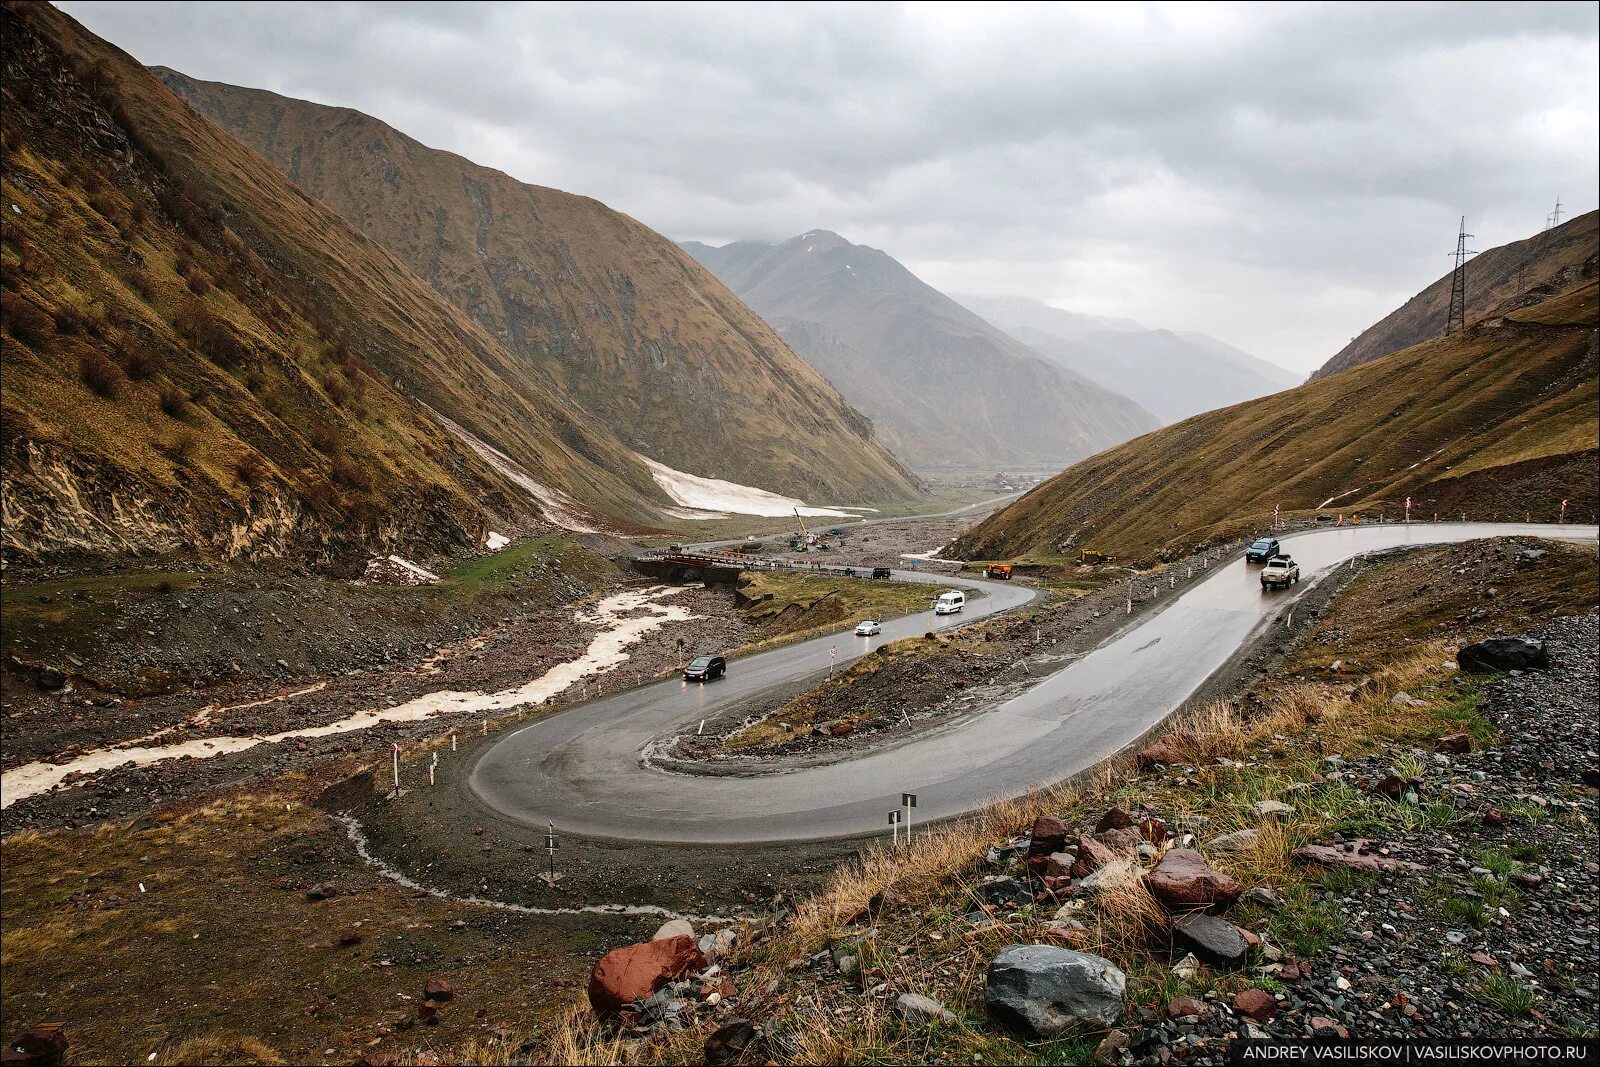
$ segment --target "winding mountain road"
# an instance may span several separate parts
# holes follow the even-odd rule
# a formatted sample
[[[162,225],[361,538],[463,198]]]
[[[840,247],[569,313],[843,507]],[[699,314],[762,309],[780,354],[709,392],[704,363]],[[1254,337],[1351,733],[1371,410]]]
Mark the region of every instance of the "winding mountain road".
[[[733,661],[727,679],[705,686],[663,681],[536,720],[480,752],[466,785],[478,801],[502,817],[539,826],[552,819],[561,829],[589,836],[674,843],[725,844],[823,839],[883,832],[903,790],[919,794],[918,823],[962,814],[993,800],[1059,781],[1114,754],[1155,727],[1322,575],[1353,556],[1384,549],[1520,534],[1575,541],[1596,540],[1597,528],[1532,524],[1446,523],[1320,529],[1282,537],[1285,549],[1300,563],[1305,580],[1292,590],[1267,594],[1242,559],[1222,565],[1159,611],[1141,617],[1074,663],[994,709],[837,763],[738,777],[703,776],[663,770],[642,758],[649,744],[759,690],[826,672],[832,646],[840,667],[880,644],[924,631],[930,616],[911,616],[886,624],[880,637],[827,636]],[[1025,604],[1035,593],[1023,586],[897,571],[897,579],[983,590],[962,615],[937,620],[942,629]]]

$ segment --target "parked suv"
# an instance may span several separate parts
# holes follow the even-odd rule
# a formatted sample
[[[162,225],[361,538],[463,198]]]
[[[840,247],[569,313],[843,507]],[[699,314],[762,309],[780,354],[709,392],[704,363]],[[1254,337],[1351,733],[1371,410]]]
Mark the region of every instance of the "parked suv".
[[[684,670],[683,674],[684,680],[691,681],[708,682],[716,678],[720,678],[725,675],[726,667],[725,658],[715,655],[701,655],[690,662]]]
[[[1262,538],[1255,541],[1247,547],[1246,554],[1247,563],[1265,563],[1272,559],[1280,554],[1280,544],[1276,539]]]
[[[1290,557],[1279,555],[1268,561],[1260,575],[1260,580],[1263,588],[1286,588],[1300,580],[1300,568]]]

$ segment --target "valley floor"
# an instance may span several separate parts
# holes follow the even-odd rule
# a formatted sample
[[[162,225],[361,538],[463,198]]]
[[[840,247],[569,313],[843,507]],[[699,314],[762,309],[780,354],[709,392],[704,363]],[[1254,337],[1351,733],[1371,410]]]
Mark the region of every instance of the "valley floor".
[[[0,994],[9,1028],[50,1018],[67,1021],[78,1062],[334,1061],[393,1053],[536,1063],[548,1056],[696,1061],[709,1026],[740,1012],[761,1024],[762,1055],[784,1061],[981,1057],[988,1062],[1076,1059],[1103,1034],[1040,1046],[1017,1044],[982,1018],[983,954],[1009,940],[1065,938],[1053,915],[1069,898],[974,915],[969,891],[990,874],[982,855],[1047,809],[1087,825],[1110,803],[1155,814],[1204,838],[1239,825],[1244,802],[1284,795],[1298,811],[1272,847],[1337,833],[1369,835],[1438,869],[1429,881],[1319,877],[1269,849],[1219,862],[1249,884],[1274,887],[1289,907],[1232,916],[1311,969],[1302,980],[1256,967],[1175,980],[1160,933],[1134,941],[1090,903],[1071,911],[1093,934],[1085,946],[1114,956],[1130,973],[1133,1013],[1120,1029],[1140,1054],[1197,1054],[1240,1026],[1229,998],[1246,984],[1274,993],[1285,1028],[1322,1014],[1359,1035],[1376,1013],[1446,1032],[1467,1014],[1520,1029],[1565,1028],[1595,993],[1569,965],[1594,947],[1594,867],[1576,856],[1594,832],[1593,798],[1571,776],[1594,761],[1593,681],[1561,650],[1556,670],[1478,691],[1439,669],[1450,645],[1495,629],[1533,629],[1596,604],[1591,550],[1477,541],[1423,551],[1371,570],[1329,606],[1302,646],[1265,650],[1243,665],[1272,671],[1232,705],[1220,736],[1195,731],[1185,764],[992,811],[922,836],[910,856],[859,842],[716,850],[563,839],[554,889],[536,880],[548,863],[541,834],[474,816],[447,771],[522,713],[473,716],[479,734],[455,739],[432,721],[258,747],[238,755],[103,772],[87,785],[16,802],[6,809],[4,977]],[[436,690],[506,689],[580,656],[606,626],[650,616],[644,603],[583,625],[574,620],[610,593],[601,588],[571,605],[542,609],[430,663],[331,679],[317,691],[223,715],[204,732],[258,734]],[[668,913],[690,916],[704,931],[731,919],[752,951],[725,965],[738,989],[682,1032],[617,1046],[568,1013],[592,961],[611,946],[645,938]],[[725,647],[774,635],[733,608],[731,594],[696,588],[660,597],[699,618],[665,621],[640,637],[615,683],[675,665],[679,635]],[[384,794],[388,742],[406,739],[402,797],[357,813],[360,844],[408,879],[363,861],[348,825],[323,812]],[[137,702],[123,737],[177,723],[176,739],[202,736],[185,722],[216,696]],[[815,952],[869,933],[854,917],[882,890],[865,988]],[[891,1006],[902,991],[935,995],[958,1014],[956,1026],[905,1027]],[[1420,772],[1419,801],[1390,801],[1363,788],[1391,765]],[[50,724],[32,738],[7,723],[7,770],[56,744]],[[1474,732],[1475,752],[1434,762],[1430,738],[1448,728]],[[427,977],[446,978],[458,992],[430,1024],[418,1010]],[[1369,966],[1383,949],[1408,954],[1407,996],[1395,1007],[1395,977]],[[1199,1022],[1163,1021],[1164,1003],[1183,991],[1208,1006]],[[1593,623],[1555,625],[1552,648],[1593,648]],[[1101,595],[1088,589],[1060,601],[1063,627]],[[1352,705],[1344,691],[1363,678],[1379,679],[1377,699]],[[1510,914],[1484,917],[1465,903],[1490,896]],[[639,915],[577,910],[593,904],[647,906]],[[1387,701],[1398,683],[1421,703],[1398,708]],[[1048,640],[1018,621],[1011,641]],[[1507,819],[1502,828],[1479,825],[1491,806]],[[443,772],[435,789],[425,784],[434,753]],[[1054,573],[1061,587],[1089,576]]]

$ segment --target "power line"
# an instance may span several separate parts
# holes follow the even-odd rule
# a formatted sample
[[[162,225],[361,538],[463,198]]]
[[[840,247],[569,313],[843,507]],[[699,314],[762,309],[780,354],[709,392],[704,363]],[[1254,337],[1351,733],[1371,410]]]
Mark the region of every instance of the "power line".
[[[1560,225],[1562,210],[1562,203],[1558,195],[1554,210],[1547,217],[1546,230],[1551,229]]]
[[[1457,331],[1465,334],[1465,306],[1466,302],[1465,287],[1466,274],[1465,267],[1467,258],[1477,253],[1466,248],[1466,240],[1473,236],[1465,231],[1465,217],[1462,216],[1456,249],[1454,255],[1455,264],[1453,273],[1450,306],[1447,315],[1445,335],[1448,336]]]

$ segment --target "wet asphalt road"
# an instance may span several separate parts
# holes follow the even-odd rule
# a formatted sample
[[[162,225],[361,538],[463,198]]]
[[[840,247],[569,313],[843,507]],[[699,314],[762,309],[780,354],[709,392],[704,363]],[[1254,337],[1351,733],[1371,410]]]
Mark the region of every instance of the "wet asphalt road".
[[[1228,562],[1155,614],[1143,616],[1076,662],[995,709],[838,763],[743,777],[710,777],[663,771],[642,759],[647,746],[733,702],[775,685],[827,672],[830,647],[840,667],[878,644],[923,632],[931,617],[920,614],[885,624],[881,637],[830,636],[732,661],[727,679],[702,686],[667,680],[534,721],[482,752],[468,782],[477,800],[501,816],[541,827],[547,820],[580,835],[658,842],[722,844],[821,839],[883,832],[903,790],[918,794],[917,821],[950,817],[1070,776],[1122,750],[1171,713],[1242,646],[1275,621],[1315,578],[1355,555],[1380,549],[1521,534],[1571,540],[1596,540],[1596,528],[1531,524],[1446,523],[1320,529],[1284,536],[1283,548],[1299,562],[1304,580],[1289,591],[1263,592],[1257,566]],[[1025,586],[897,572],[894,577],[951,587],[981,587],[987,595],[969,603],[963,614],[937,620],[941,629],[1022,605],[1034,596]]]

